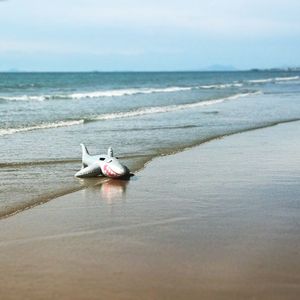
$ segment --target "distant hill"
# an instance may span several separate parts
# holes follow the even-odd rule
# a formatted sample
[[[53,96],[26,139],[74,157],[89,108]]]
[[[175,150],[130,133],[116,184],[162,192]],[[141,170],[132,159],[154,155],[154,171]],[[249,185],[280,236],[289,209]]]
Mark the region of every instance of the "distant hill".
[[[300,71],[300,67],[278,67],[274,68],[270,68],[262,69],[256,68],[250,69],[250,71],[254,71],[258,72],[265,71],[287,71],[287,72],[291,71],[295,71],[299,72]]]

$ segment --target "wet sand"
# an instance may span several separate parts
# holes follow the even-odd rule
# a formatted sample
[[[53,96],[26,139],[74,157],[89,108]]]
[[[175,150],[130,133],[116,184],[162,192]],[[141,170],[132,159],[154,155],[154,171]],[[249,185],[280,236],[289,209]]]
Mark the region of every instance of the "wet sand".
[[[0,221],[0,299],[6,299],[225,299],[300,299],[300,289],[300,123],[296,122],[226,137],[177,154],[156,159],[128,182],[108,180],[103,184],[64,196]]]

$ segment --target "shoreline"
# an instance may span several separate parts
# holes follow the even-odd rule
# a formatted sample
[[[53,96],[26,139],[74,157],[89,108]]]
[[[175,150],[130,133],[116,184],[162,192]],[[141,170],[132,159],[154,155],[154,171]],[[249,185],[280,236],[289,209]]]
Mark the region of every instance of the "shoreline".
[[[54,297],[72,299],[247,299],[298,299],[300,291],[299,236],[300,229],[299,218],[300,169],[299,148],[300,121],[240,134],[236,134],[188,149],[173,155],[155,158],[129,181],[108,180],[104,183],[60,197],[9,218],[1,219],[0,244],[0,271],[5,275],[0,284],[1,295],[6,299],[50,299]]]
[[[183,147],[175,149],[164,149],[163,151],[159,150],[156,154],[145,156],[145,159],[138,163],[133,161],[132,166],[133,164],[132,172],[139,172],[145,168],[147,164],[160,157],[179,154],[178,153],[186,151],[195,147],[198,147],[204,144],[235,135],[272,127],[283,124],[298,122],[300,121],[300,119],[295,118],[297,119],[281,120],[260,125],[251,128],[247,128],[235,131],[213,136]],[[81,182],[79,186],[74,186],[67,188],[61,188],[52,192],[33,198],[31,201],[24,203],[19,204],[14,207],[10,207],[5,211],[0,211],[0,220],[5,219],[37,206],[42,205],[59,197],[71,194],[87,188],[90,186],[92,181],[96,182],[91,185],[99,185],[108,178],[100,177],[87,180],[88,181],[83,180],[84,183]],[[132,158],[124,158],[124,160],[129,160]],[[131,168],[130,163],[129,166]]]

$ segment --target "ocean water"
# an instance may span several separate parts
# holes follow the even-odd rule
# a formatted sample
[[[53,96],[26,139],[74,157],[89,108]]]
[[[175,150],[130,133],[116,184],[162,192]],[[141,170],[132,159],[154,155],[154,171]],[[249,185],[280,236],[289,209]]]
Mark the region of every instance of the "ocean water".
[[[270,71],[250,71],[248,72],[181,72],[135,73],[0,73],[0,218],[50,199],[56,196],[80,189],[91,184],[98,184],[97,180],[80,180],[74,177],[75,172],[81,168],[81,154],[79,144],[84,142],[92,154],[106,153],[108,147],[112,146],[117,156],[134,171],[140,168],[153,157],[168,154],[222,136],[300,119],[300,72]]]

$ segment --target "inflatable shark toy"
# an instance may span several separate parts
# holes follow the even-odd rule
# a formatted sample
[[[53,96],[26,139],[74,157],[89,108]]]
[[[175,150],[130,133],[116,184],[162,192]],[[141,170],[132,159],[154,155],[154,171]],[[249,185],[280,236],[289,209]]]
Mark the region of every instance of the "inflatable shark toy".
[[[112,178],[119,178],[123,177],[130,176],[129,169],[125,166],[121,164],[117,158],[113,156],[113,151],[111,147],[108,150],[107,154],[91,156],[88,151],[84,144],[80,144],[82,151],[82,169],[75,174],[75,176],[81,178],[85,178],[99,176],[104,176]]]

